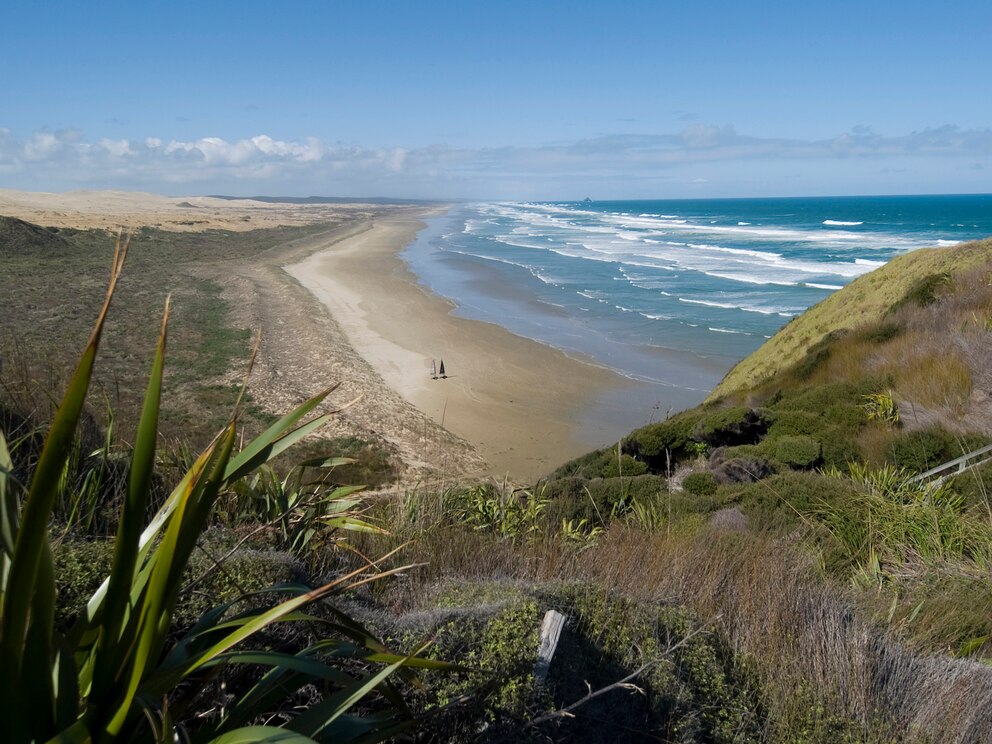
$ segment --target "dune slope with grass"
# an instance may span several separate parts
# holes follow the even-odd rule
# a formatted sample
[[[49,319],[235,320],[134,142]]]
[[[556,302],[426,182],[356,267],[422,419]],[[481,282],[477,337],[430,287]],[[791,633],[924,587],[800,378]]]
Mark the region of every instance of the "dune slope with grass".
[[[925,291],[924,283],[931,277],[958,274],[970,268],[987,265],[992,259],[992,238],[949,247],[918,250],[895,258],[882,267],[860,277],[791,321],[758,350],[734,366],[707,399],[712,400],[759,385],[787,367],[798,362],[811,348],[831,333],[877,323],[883,319],[895,303],[903,299],[914,285]]]

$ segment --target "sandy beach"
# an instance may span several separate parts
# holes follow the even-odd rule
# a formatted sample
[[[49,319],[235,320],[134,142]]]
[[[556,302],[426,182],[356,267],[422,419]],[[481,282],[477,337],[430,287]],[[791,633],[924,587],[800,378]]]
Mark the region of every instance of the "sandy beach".
[[[497,326],[452,315],[453,304],[421,288],[399,255],[424,224],[414,216],[376,218],[370,229],[334,243],[285,269],[327,307],[355,350],[381,375],[385,383],[437,423],[476,446],[486,461],[488,472],[528,482],[548,473],[554,467],[591,449],[576,436],[577,413],[601,392],[624,385],[623,379],[607,370],[579,361],[551,348],[517,336]],[[430,379],[431,362],[443,360],[449,377],[443,380]]]
[[[324,432],[327,436],[355,436],[387,446],[413,481],[492,475],[529,483],[593,447],[587,432],[595,402],[626,389],[629,380],[488,323],[455,317],[453,304],[421,287],[399,254],[424,226],[422,219],[440,210],[408,205],[290,204],[202,197],[166,197],[134,192],[81,191],[57,194],[0,190],[0,212],[46,226],[105,229],[153,226],[172,231],[243,230],[280,225],[314,225],[313,234],[276,247],[247,262],[213,261],[207,256],[197,271],[219,283],[230,308],[230,323],[262,334],[251,385],[253,400],[272,414],[282,413],[323,387],[340,382],[332,406],[359,400],[335,417]],[[444,360],[448,379],[431,380],[431,362]],[[480,291],[512,291],[507,287],[480,286]],[[240,372],[230,372],[232,385]]]

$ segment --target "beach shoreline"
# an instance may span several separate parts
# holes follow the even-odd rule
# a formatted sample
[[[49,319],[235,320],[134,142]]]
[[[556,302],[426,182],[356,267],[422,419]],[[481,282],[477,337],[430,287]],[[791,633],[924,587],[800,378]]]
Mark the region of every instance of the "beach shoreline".
[[[424,288],[400,255],[424,226],[422,219],[437,213],[378,217],[368,230],[317,248],[301,261],[282,267],[325,306],[356,352],[381,376],[384,383],[436,423],[475,446],[488,465],[488,474],[531,482],[591,448],[580,429],[583,411],[602,395],[630,384],[626,379],[602,367],[578,360],[544,344],[518,336],[497,325],[453,315],[454,304]],[[433,380],[430,375],[432,360],[439,364],[443,358],[449,378]]]
[[[261,340],[250,383],[254,403],[271,414],[281,414],[320,389],[338,385],[328,404],[341,410],[322,429],[323,437],[354,437],[381,445],[391,452],[400,472],[418,482],[445,484],[465,477],[508,476],[515,482],[534,482],[565,462],[615,440],[618,435],[657,416],[656,387],[640,384],[598,363],[523,336],[487,320],[460,317],[455,304],[424,284],[403,256],[428,221],[445,213],[445,208],[404,205],[277,204],[206,197],[167,197],[131,192],[78,192],[54,194],[0,190],[0,212],[52,228],[96,229],[157,227],[169,233],[219,229],[235,232],[280,225],[312,227],[299,237],[279,244],[247,261],[214,260],[206,254],[195,271],[221,286],[230,326],[259,332]],[[509,293],[514,289],[479,274],[479,291]],[[448,380],[430,379],[431,359],[445,362]],[[240,381],[241,369],[228,371],[220,381],[234,385]]]

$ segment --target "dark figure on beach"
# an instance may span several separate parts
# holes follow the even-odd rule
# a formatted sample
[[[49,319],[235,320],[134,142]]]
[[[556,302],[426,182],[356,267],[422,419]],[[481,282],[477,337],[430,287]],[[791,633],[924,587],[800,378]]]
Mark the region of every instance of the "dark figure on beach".
[[[445,370],[443,359],[442,359],[440,363],[439,372],[440,376],[442,379],[446,379],[447,377]]]

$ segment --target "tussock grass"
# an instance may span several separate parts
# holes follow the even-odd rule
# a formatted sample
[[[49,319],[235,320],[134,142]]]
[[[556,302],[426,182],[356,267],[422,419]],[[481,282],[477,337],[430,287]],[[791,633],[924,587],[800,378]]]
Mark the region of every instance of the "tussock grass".
[[[972,391],[972,371],[961,351],[970,345],[971,330],[960,323],[956,313],[939,314],[935,309],[915,314],[906,333],[883,344],[850,351],[849,374],[851,369],[869,370],[892,379],[899,398],[929,408],[944,409],[952,416],[961,416]]]

